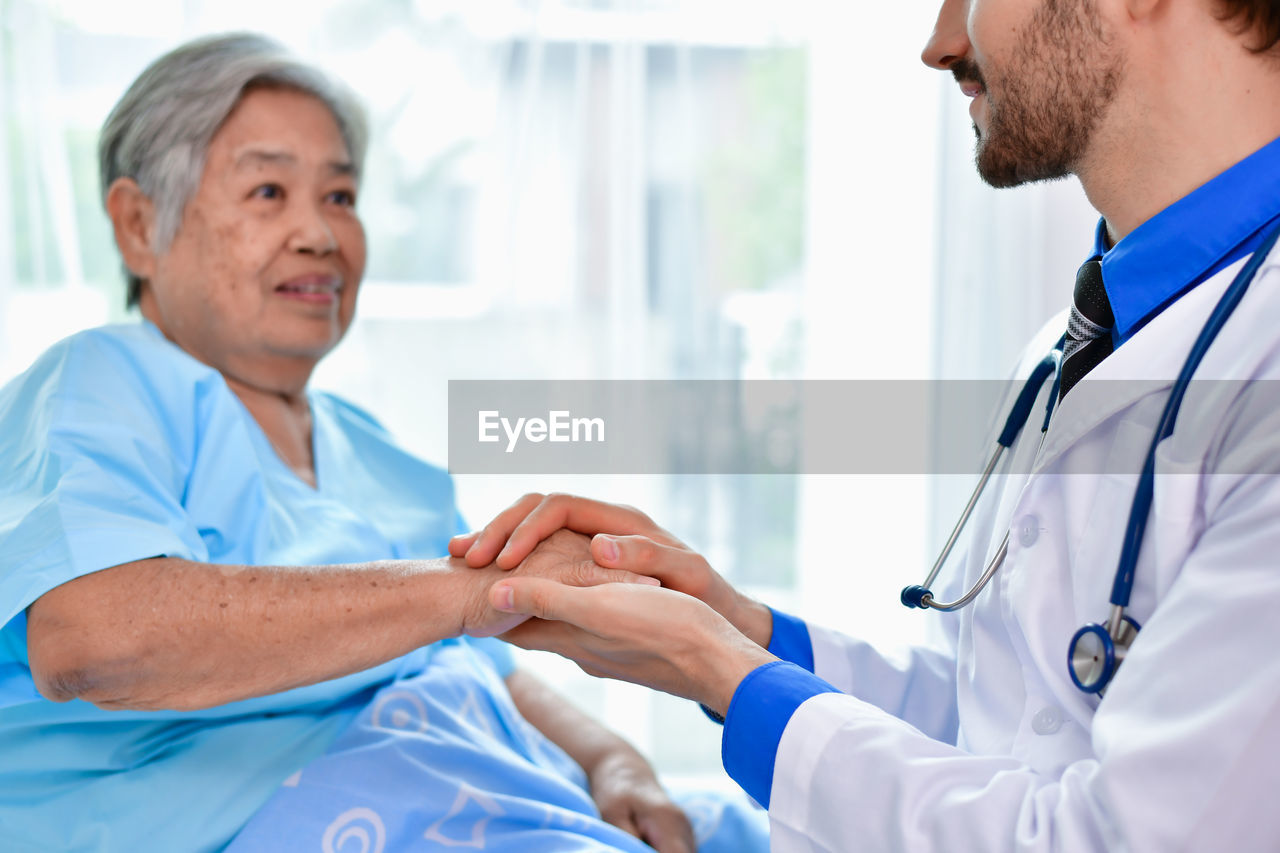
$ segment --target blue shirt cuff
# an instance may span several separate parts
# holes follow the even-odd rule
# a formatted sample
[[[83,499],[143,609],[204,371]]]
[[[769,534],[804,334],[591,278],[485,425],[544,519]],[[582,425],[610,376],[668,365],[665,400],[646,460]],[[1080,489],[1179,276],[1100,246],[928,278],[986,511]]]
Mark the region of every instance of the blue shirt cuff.
[[[770,608],[772,615],[772,634],[768,647],[768,651],[783,660],[796,664],[812,673],[815,669],[812,643],[806,623],[800,619]]]
[[[778,746],[784,731],[795,711],[806,701],[816,695],[840,691],[794,663],[775,661],[763,665],[749,673],[735,690],[727,713],[722,741],[722,760],[727,772],[761,806],[768,809]]]
[[[772,615],[772,634],[768,647],[768,651],[782,660],[791,662],[811,672],[815,669],[811,639],[805,622],[775,609],[769,608]],[[705,706],[700,706],[706,716],[716,723],[723,725],[726,720]]]

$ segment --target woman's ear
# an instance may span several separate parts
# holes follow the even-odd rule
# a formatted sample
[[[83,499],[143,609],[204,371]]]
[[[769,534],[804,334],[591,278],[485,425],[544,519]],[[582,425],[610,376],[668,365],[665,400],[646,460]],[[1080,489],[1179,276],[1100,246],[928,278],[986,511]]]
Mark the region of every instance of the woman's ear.
[[[115,239],[125,265],[131,273],[145,281],[153,277],[156,264],[156,253],[154,247],[155,223],[155,209],[153,203],[132,178],[123,177],[115,180],[108,189],[105,207],[113,226]]]

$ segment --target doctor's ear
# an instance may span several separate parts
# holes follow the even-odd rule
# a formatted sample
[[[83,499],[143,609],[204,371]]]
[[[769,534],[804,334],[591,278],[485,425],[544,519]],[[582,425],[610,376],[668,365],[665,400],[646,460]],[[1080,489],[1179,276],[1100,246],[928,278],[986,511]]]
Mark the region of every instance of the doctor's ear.
[[[156,262],[156,254],[154,248],[155,224],[155,208],[153,203],[132,178],[121,177],[115,180],[108,190],[105,206],[113,227],[115,239],[125,266],[134,275],[145,280],[153,278]]]
[[[1125,7],[1131,20],[1142,20],[1148,18],[1164,5],[1164,0],[1124,0]]]

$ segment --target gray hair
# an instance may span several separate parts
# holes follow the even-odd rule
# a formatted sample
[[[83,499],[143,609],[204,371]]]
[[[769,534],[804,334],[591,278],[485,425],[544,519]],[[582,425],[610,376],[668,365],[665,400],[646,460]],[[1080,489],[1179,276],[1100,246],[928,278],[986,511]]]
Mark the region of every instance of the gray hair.
[[[235,33],[203,38],[187,43],[154,61],[132,84],[104,122],[98,149],[103,204],[113,182],[122,177],[132,178],[156,206],[155,251],[165,252],[178,232],[186,207],[199,185],[211,140],[248,90],[259,87],[280,87],[294,89],[319,99],[333,114],[358,177],[362,167],[368,139],[367,121],[362,107],[347,88],[318,70],[293,58],[279,43],[257,34]],[[128,308],[137,305],[141,294],[142,280],[126,269]]]

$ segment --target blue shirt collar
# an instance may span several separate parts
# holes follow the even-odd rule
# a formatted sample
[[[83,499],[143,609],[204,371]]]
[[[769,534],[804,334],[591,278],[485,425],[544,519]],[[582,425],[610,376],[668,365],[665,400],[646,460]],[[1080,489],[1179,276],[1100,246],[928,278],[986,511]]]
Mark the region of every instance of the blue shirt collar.
[[[1108,250],[1105,220],[1100,221],[1095,235],[1094,256],[1101,256],[1104,284],[1116,322],[1113,336],[1117,346],[1185,292],[1256,249],[1280,217],[1280,139],[1277,139],[1152,217]]]

